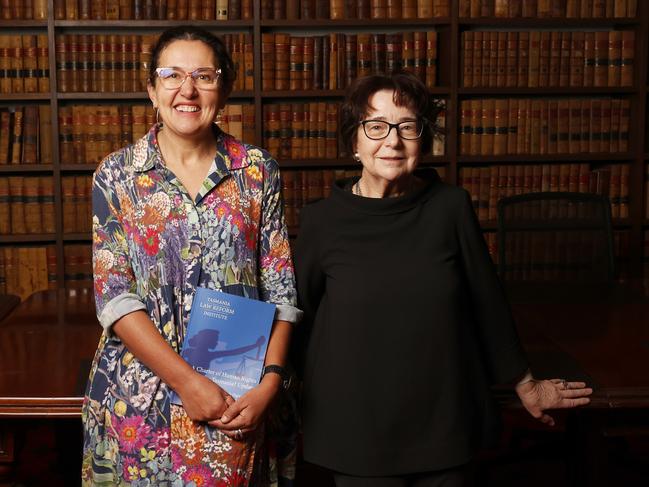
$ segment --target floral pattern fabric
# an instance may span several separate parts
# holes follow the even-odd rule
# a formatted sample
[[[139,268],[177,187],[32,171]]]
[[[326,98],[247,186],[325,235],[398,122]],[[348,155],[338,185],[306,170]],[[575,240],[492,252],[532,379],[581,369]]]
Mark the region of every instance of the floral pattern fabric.
[[[95,297],[99,322],[105,327],[94,359],[82,412],[84,431],[82,478],[83,485],[188,486],[292,485],[295,454],[295,409],[290,397],[281,397],[265,425],[244,441],[234,441],[210,426],[191,421],[180,406],[170,404],[170,388],[126,349],[123,343],[109,330],[112,324],[127,313],[144,309],[165,340],[177,352],[182,344],[195,289],[201,286],[278,304],[276,318],[295,322],[301,313],[294,307],[296,300],[293,271],[280,194],[281,186],[277,164],[265,151],[240,142],[216,129],[217,154],[195,200],[163,162],[157,143],[158,125],[138,142],[108,156],[96,170],[93,182],[93,256]]]

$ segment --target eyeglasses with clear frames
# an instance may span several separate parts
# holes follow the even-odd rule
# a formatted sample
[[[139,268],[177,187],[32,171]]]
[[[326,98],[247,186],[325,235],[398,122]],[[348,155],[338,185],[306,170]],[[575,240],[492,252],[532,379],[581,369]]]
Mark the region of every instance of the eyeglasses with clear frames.
[[[195,87],[202,90],[214,90],[218,88],[219,81],[221,73],[221,69],[208,68],[208,67],[199,68],[191,72],[187,72],[179,68],[173,67],[160,67],[156,69],[156,73],[161,82],[163,87],[170,90],[179,89],[188,77],[192,78]]]
[[[364,134],[371,140],[380,140],[385,139],[393,128],[395,128],[399,137],[406,140],[415,140],[420,138],[423,132],[425,120],[407,120],[395,124],[380,120],[365,120],[358,123],[363,126]]]

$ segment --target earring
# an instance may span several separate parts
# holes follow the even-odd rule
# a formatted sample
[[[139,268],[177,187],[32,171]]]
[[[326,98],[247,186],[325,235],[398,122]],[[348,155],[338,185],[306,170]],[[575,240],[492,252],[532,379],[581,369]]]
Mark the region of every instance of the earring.
[[[216,117],[213,123],[217,125],[217,126],[223,123],[223,119],[225,112],[225,108],[222,108],[218,110]]]
[[[155,110],[156,118],[156,123],[159,125],[161,125],[159,114],[159,110],[157,106],[154,105],[153,108]]]
[[[360,157],[358,153],[359,152],[355,152],[352,157],[353,157],[353,158],[356,162],[360,162]]]

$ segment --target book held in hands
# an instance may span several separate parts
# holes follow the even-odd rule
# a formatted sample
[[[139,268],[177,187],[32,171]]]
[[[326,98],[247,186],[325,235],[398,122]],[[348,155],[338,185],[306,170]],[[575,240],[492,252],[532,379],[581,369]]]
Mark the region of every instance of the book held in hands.
[[[180,355],[197,371],[216,383],[236,399],[258,384],[262,373],[266,351],[275,313],[275,305],[252,299],[205,288],[198,288],[194,297],[188,325]],[[171,400],[174,404],[181,404],[180,397],[174,393]]]

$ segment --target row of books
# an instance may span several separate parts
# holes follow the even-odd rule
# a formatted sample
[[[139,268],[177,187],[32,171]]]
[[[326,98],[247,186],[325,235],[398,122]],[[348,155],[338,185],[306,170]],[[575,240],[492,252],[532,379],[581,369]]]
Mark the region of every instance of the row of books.
[[[282,193],[283,197],[286,223],[290,230],[294,231],[299,224],[299,217],[300,211],[305,205],[326,197],[330,195],[332,184],[338,180],[360,176],[361,172],[360,165],[356,168],[338,169],[282,170]],[[446,179],[446,167],[437,167],[436,169],[442,179]]]
[[[468,87],[626,87],[634,85],[635,32],[631,30],[586,32],[582,31],[534,31],[517,32],[495,31],[467,31],[462,33],[462,54],[463,86]]]
[[[461,101],[460,140],[460,153],[464,155],[543,154],[574,153],[623,152],[628,151],[630,100],[613,98],[564,98],[554,99],[501,98],[497,99],[473,99]]]
[[[56,233],[54,193],[53,180],[52,176],[12,176],[0,178],[0,235],[45,234],[52,234]]]
[[[602,262],[605,258],[605,249],[591,233],[577,230],[560,234],[550,232],[536,233],[529,232],[508,240],[505,252],[506,257],[505,274],[502,278],[511,281],[551,281],[560,282],[591,281],[594,276],[593,268],[600,262],[601,272],[600,278],[606,279],[606,267]],[[630,233],[625,230],[613,230],[613,250],[617,279],[623,280],[629,277]],[[485,234],[488,250],[495,264],[499,262],[499,253],[497,232]]]
[[[637,0],[459,0],[459,17],[477,18],[482,17],[515,18],[520,17],[551,18],[636,18]]]
[[[441,18],[450,16],[450,0],[357,0],[353,1],[345,0],[332,0],[328,2],[317,0],[261,0],[261,18],[265,20],[291,20],[326,19],[337,20],[360,19],[392,19]]]
[[[88,233],[92,231],[92,176],[64,176],[61,179],[62,197],[63,233]]]
[[[241,20],[253,20],[253,0],[54,0],[54,18],[72,20]]]
[[[8,246],[0,247],[0,293],[17,295],[23,300],[35,292],[56,288],[56,248],[53,244],[46,246]]]
[[[24,19],[29,20],[46,20],[48,15],[48,4],[47,0],[22,0],[11,2],[7,1],[0,3],[0,19],[5,20],[20,20]]]
[[[0,247],[0,294],[13,294],[19,296],[23,300],[35,292],[57,288],[57,260],[55,244],[45,246],[6,246]],[[90,244],[66,244],[64,248],[64,260],[63,267],[64,271],[65,287],[70,288],[86,289],[92,287],[92,250]],[[92,306],[92,294],[85,292],[81,293],[87,298],[86,304]]]
[[[149,65],[152,48],[157,39],[157,35],[84,34],[83,34],[58,34],[55,38],[56,49],[57,87],[59,92],[130,92],[145,91],[149,74]],[[252,90],[254,86],[253,48],[252,35],[248,33],[234,33],[221,36],[233,60],[237,75],[233,86],[233,90]]]
[[[17,93],[45,93],[50,91],[49,77],[48,39],[46,34],[32,35],[6,35],[0,35],[0,94]]]
[[[319,36],[294,36],[284,33],[262,33],[262,90],[279,90],[340,89],[349,85],[355,78],[375,73],[389,72],[400,69],[405,69],[413,72],[428,86],[435,86],[437,74],[437,31],[420,31],[387,34],[383,33],[365,33],[353,34],[335,33]]]
[[[51,121],[51,107],[47,105],[14,106],[0,108],[0,165],[11,164],[34,164],[38,163],[47,164],[52,164]]]
[[[228,104],[218,113],[216,123],[221,130],[233,136],[237,139],[247,143],[255,144],[255,106],[252,104]],[[276,153],[271,154],[276,155]]]
[[[496,165],[484,167],[461,167],[458,176],[458,185],[464,188],[470,193],[476,214],[481,221],[495,220],[497,216],[497,202],[505,197],[521,194],[540,192],[574,192],[599,194],[610,198],[612,217],[617,218],[628,218],[629,181],[630,169],[629,164],[613,164],[601,166],[592,169],[588,163],[572,164],[503,165]]]
[[[152,105],[134,104],[132,105],[84,105],[60,106],[58,111],[60,159],[63,164],[97,164],[107,155],[116,150],[129,144],[145,135],[156,119]]]

